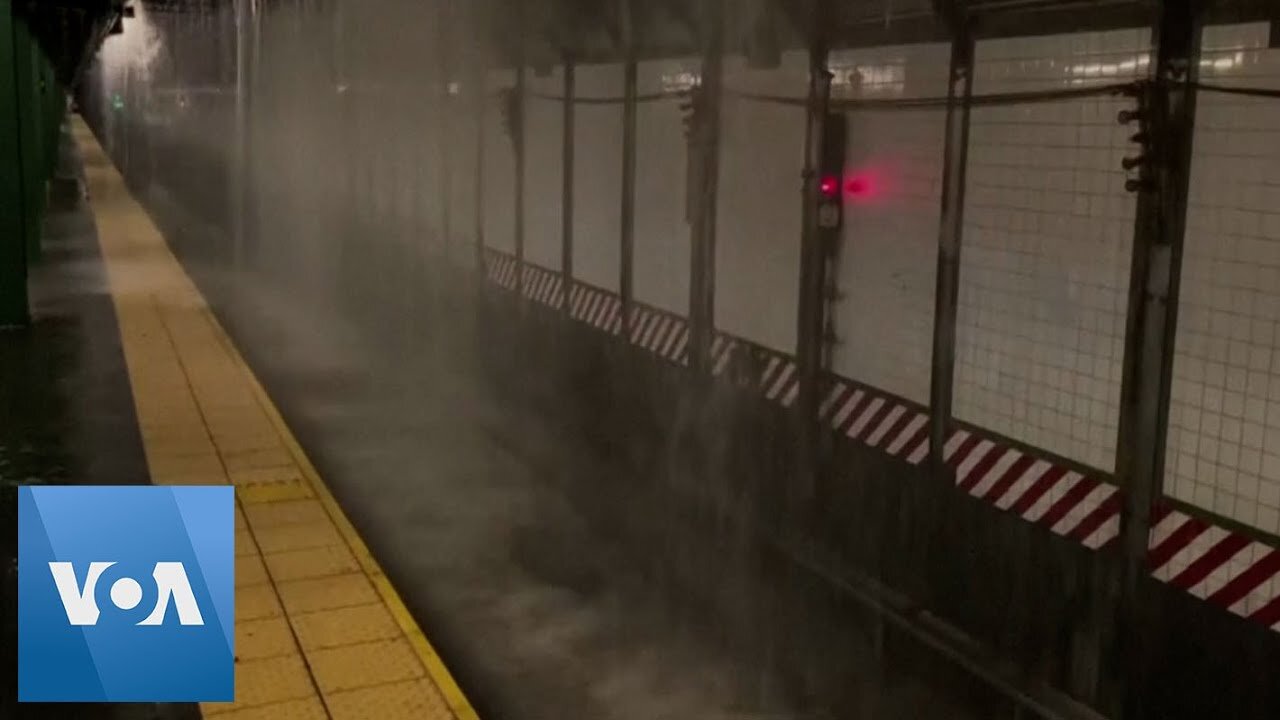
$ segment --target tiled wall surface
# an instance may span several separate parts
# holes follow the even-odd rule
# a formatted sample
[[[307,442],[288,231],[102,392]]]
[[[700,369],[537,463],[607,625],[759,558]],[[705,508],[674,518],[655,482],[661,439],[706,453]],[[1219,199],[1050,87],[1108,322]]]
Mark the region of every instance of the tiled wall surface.
[[[525,113],[526,156],[525,161],[525,260],[557,271],[562,267],[562,177],[563,118],[562,103],[545,97],[563,94],[563,67],[557,67],[541,78],[532,72],[527,73],[528,98]],[[591,242],[597,238],[585,237],[583,242]]]
[[[487,246],[509,253],[514,252],[514,217],[515,167],[513,145],[504,123],[499,91],[514,86],[515,73],[510,71],[491,71],[486,78],[486,108],[483,131],[484,135],[483,198],[485,206],[484,219],[484,239]]]
[[[1166,491],[1173,497],[1271,533],[1280,532],[1280,338],[1276,325],[1280,317],[1280,101],[1202,92],[1199,96],[1175,358],[1166,467]],[[1202,80],[1209,83],[1280,88],[1280,50],[1267,49],[1267,25],[1207,27],[1203,41]]]
[[[451,96],[448,118],[447,142],[444,151],[449,154],[450,226],[452,240],[451,255],[453,261],[467,268],[475,262],[476,217],[477,213],[475,202],[476,183],[477,135],[481,130],[475,119],[475,86],[470,77],[455,80],[456,94]]]
[[[846,213],[837,283],[845,298],[835,306],[837,343],[833,355],[834,371],[923,404],[929,403],[930,376],[942,167],[945,138],[945,109],[934,108],[914,110],[861,110],[849,114],[848,180],[858,182],[858,192],[846,193]],[[934,44],[834,52],[830,61],[834,72],[833,97],[852,99],[943,97],[947,91],[949,45]]]
[[[578,279],[615,292],[619,289],[620,267],[622,109],[616,105],[579,105],[575,123],[575,161],[574,274]],[[621,97],[624,91],[624,77],[621,65],[581,65],[576,70],[576,90],[580,97]],[[559,146],[558,137],[552,141]]]
[[[1109,96],[974,109],[962,258],[955,410],[960,419],[1106,471],[1113,470],[1134,207],[1119,160],[1135,151],[1115,115],[1133,101]],[[1171,496],[1268,532],[1280,532],[1280,328],[1280,102],[1206,93],[1200,94],[1165,485]],[[945,112],[930,110],[859,110],[850,114],[849,178],[862,182],[863,192],[849,196],[838,282],[844,298],[836,307],[835,372],[927,404]],[[778,350],[794,352],[799,253],[803,109],[742,98],[743,91],[802,98],[806,82],[806,58],[791,52],[776,70],[754,70],[735,57],[727,62],[718,222],[717,327]],[[636,299],[684,315],[688,305],[689,231],[685,217],[686,145],[677,102],[659,99],[639,107],[635,281]],[[1148,30],[983,41],[978,48],[977,93],[1078,87],[1144,77],[1150,57]],[[576,135],[575,275],[588,283],[618,289],[622,109],[616,105],[579,105]],[[415,129],[365,114],[355,104],[349,141],[356,175],[346,201],[429,239],[442,224],[435,178],[413,169],[431,166],[435,147],[393,146],[380,138],[410,136]],[[529,103],[525,256],[554,270],[560,267],[561,107],[554,99],[534,98]],[[940,96],[946,93],[947,45],[940,44],[834,52],[835,98]],[[493,90],[512,86],[512,72],[489,76],[485,137],[484,227],[488,246],[511,252],[515,163]],[[1266,25],[1207,28],[1202,73],[1205,81],[1280,86],[1280,51],[1267,49]],[[474,128],[463,120],[454,127],[451,221],[461,248],[473,237]],[[273,128],[267,98],[259,166],[300,151],[341,128]],[[658,93],[696,76],[697,61],[674,59],[640,64],[640,92]],[[623,91],[620,65],[584,65],[577,69],[579,96],[618,97]],[[318,167],[314,178],[266,178],[307,189],[308,197],[343,197],[344,188],[325,186]],[[559,95],[562,69],[529,78],[531,93]],[[278,53],[289,53],[288,28],[272,28]],[[319,75],[300,91],[315,100]],[[433,114],[419,107],[413,111],[429,127]]]
[[[1107,97],[974,109],[972,123],[960,289],[955,412],[958,418],[1107,471],[1113,470],[1134,208],[1134,197],[1126,192],[1120,161],[1130,150],[1127,139],[1132,129],[1117,124],[1116,113],[1130,103],[1124,98]],[[988,41],[978,44],[975,93],[1053,89],[1141,77],[1149,47],[1147,30]]]
[[[683,316],[688,314],[691,254],[690,229],[686,221],[686,198],[687,148],[679,103],[674,99],[641,103],[637,110],[637,145],[634,287],[635,299]],[[667,91],[681,78],[693,77],[701,64],[695,59],[669,59],[640,62],[638,69],[638,92],[643,95]]]
[[[807,85],[807,57],[801,52],[784,53],[780,68],[765,70],[749,68],[743,58],[726,58],[725,73],[726,94],[723,107],[717,224],[715,320],[718,328],[780,351],[795,352],[798,309],[801,217],[801,175],[805,121],[804,108],[761,102],[740,96],[745,92],[804,98]]]

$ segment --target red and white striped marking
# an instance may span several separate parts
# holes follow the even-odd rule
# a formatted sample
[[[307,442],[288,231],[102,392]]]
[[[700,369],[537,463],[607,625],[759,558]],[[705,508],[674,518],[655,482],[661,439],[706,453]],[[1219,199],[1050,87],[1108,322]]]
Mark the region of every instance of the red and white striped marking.
[[[642,305],[633,305],[632,310],[631,336],[630,340],[634,344],[649,350],[661,357],[680,363],[687,362],[686,354],[689,338],[689,328],[686,319]]]
[[[1122,495],[1115,486],[996,439],[960,428],[949,437],[943,450],[944,460],[956,469],[956,487],[997,507],[1096,550],[1118,538]],[[1149,566],[1155,578],[1242,617],[1280,632],[1280,549],[1176,510],[1158,507],[1149,543]],[[928,413],[873,389],[836,378],[820,404],[820,417],[845,436],[915,465],[929,456]],[[638,305],[633,310],[630,341],[666,358],[683,362],[688,349],[689,327],[685,319]],[[574,282],[569,292],[570,316],[612,334],[622,332],[620,299],[615,294]],[[798,368],[792,356],[766,350],[767,359],[757,389],[766,397],[787,407],[795,403],[798,392]],[[526,296],[555,306],[564,285],[561,274],[526,265],[523,285]],[[736,337],[716,332],[710,352],[712,374],[723,376],[734,356],[752,346]],[[510,255],[490,250],[485,260],[488,277],[502,287],[515,290],[518,266]]]
[[[562,274],[533,265],[526,265],[524,269],[524,277],[523,290],[526,297],[533,300],[549,306],[558,306],[560,302],[560,295],[562,284]]]
[[[710,354],[712,376],[723,376],[738,348],[738,341],[734,338],[717,332],[712,341]]]
[[[785,356],[772,354],[761,377],[760,388],[767,399],[778,402],[788,407],[792,406],[798,394],[798,366],[794,360]]]
[[[621,329],[621,300],[615,295],[594,287],[574,283],[570,298],[570,315],[575,319],[610,333],[618,333]]]
[[[490,279],[500,286],[509,289],[515,289],[518,265],[514,257],[489,249],[486,252],[486,268]]]
[[[820,416],[838,432],[872,447],[878,447],[894,457],[903,457],[913,464],[919,464],[927,454],[928,420],[925,414],[900,403],[879,396],[865,389],[855,387],[842,380],[837,380],[825,396],[820,408]]]
[[[970,494],[1017,513],[1025,519],[1048,527],[1055,533],[1069,537],[1093,549],[1101,548],[1119,534],[1120,495],[1113,485],[1063,469],[1057,471],[1048,463],[1022,451],[962,430],[954,434],[947,446],[955,450],[947,459],[956,469],[957,486]]]
[[[1174,509],[1157,508],[1150,540],[1150,566],[1154,577],[1241,616],[1280,631],[1280,550],[1253,540],[1242,534],[1218,527]]]

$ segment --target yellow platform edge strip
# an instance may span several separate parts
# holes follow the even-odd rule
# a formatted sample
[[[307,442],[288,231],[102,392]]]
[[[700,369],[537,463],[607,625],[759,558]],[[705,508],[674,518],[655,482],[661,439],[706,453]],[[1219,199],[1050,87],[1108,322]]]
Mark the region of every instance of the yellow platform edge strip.
[[[477,714],[380,566],[355,528],[351,523],[290,430],[258,379],[240,355],[233,342],[211,312],[207,311],[220,339],[247,379],[259,404],[274,426],[314,492],[405,635],[431,678],[436,684],[451,709],[459,720],[480,720]]]
[[[459,720],[480,720],[478,715],[382,569],[296,439],[258,378],[241,355],[221,324],[205,303],[204,312],[228,354],[244,376],[256,399],[303,475],[309,487],[318,499],[413,649],[428,675],[442,694],[449,708]],[[85,138],[97,142],[93,132],[79,116],[73,116],[72,122]],[[94,150],[106,158],[106,153],[99,147]],[[185,273],[180,263],[176,263],[179,271]]]

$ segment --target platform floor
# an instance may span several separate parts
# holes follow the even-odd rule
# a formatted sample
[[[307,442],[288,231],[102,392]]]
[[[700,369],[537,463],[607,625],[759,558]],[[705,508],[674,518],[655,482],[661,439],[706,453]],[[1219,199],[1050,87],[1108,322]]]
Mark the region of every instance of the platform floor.
[[[337,719],[476,718],[476,713],[291,434],[283,420],[142,207],[135,200],[87,126],[76,117],[72,134],[82,153],[87,188],[118,321],[147,462],[153,484],[234,484],[237,490],[236,642],[237,662],[235,703],[201,705],[202,715],[223,720],[333,718]]]

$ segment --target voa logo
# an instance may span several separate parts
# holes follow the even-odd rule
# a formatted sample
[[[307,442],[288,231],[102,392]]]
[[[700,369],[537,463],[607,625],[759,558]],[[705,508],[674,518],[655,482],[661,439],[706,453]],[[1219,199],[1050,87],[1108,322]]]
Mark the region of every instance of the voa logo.
[[[234,570],[235,498],[231,486],[203,487],[33,487],[23,486],[18,495],[18,685],[20,702],[222,702],[234,700]]]
[[[97,624],[100,614],[95,591],[103,574],[118,563],[112,562],[90,562],[83,586],[78,583],[72,562],[48,562],[49,568],[69,623],[78,626],[92,626]],[[204,622],[183,564],[179,562],[156,562],[152,575],[157,591],[156,603],[150,613],[136,624],[142,626],[162,625],[171,601],[175,608],[180,625],[204,626]],[[125,576],[115,580],[110,586],[109,599],[120,610],[128,611],[137,608],[143,599],[143,587],[135,578]]]

